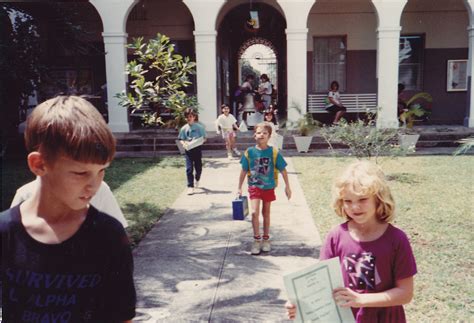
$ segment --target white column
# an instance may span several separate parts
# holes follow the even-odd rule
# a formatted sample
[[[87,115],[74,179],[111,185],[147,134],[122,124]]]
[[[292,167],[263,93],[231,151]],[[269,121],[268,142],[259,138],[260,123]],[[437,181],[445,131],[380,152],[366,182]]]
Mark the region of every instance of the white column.
[[[111,33],[103,32],[104,45],[106,56],[107,96],[108,104],[109,126],[113,132],[129,132],[128,113],[127,109],[119,104],[119,99],[115,97],[116,94],[126,90],[127,78],[125,72],[125,66],[127,62],[127,56],[125,46],[127,42],[127,33]]]
[[[471,14],[470,19],[470,26],[466,29],[468,29],[469,40],[468,67],[467,74],[468,72],[468,96],[467,100],[468,106],[468,110],[467,108],[468,115],[466,115],[464,121],[464,125],[471,128],[474,128],[474,86],[472,78],[474,74],[473,54],[474,48],[474,25],[472,25],[474,22]]]
[[[400,19],[402,12],[407,0],[372,0],[377,12],[378,18],[377,41],[377,67],[378,89],[378,106],[380,110],[377,115],[377,128],[398,128],[398,118],[397,109],[399,57]]]
[[[203,123],[208,131],[212,130],[214,126],[214,122],[217,116],[217,76],[216,37],[217,33],[214,31],[194,31],[196,51],[196,69],[197,91],[197,96],[200,108],[199,120]]]
[[[307,39],[308,29],[296,30],[286,29],[287,39],[287,73],[288,113],[287,117],[290,124],[303,116],[307,111]],[[295,105],[299,107],[299,111],[291,107]]]
[[[189,9],[193,17],[195,28],[194,32],[196,52],[196,69],[197,97],[200,107],[200,114],[199,119],[205,126],[207,130],[212,130],[218,113],[217,100],[217,78],[216,29],[216,22],[219,11],[227,0],[183,0],[183,2]]]
[[[104,30],[102,34],[104,39],[105,58],[106,70],[107,94],[109,121],[109,126],[113,132],[129,132],[128,113],[127,109],[119,105],[119,100],[114,96],[126,89],[127,78],[125,74],[125,68],[127,61],[127,55],[125,46],[127,42],[127,35],[125,31],[126,21],[129,13],[133,6],[139,0],[89,0],[95,6],[101,17],[103,24]]]
[[[316,0],[276,0],[282,9],[286,19],[287,25],[286,33],[287,35],[287,85],[288,119],[289,123],[294,122],[307,112],[307,55],[308,31],[307,27],[308,15]],[[298,105],[300,111],[290,108],[294,105]]]
[[[469,17],[468,36],[468,45],[469,49],[468,56],[468,67],[467,71],[468,75],[468,88],[467,105],[468,103],[467,111],[468,115],[466,115],[464,121],[464,125],[471,128],[474,128],[474,87],[472,78],[474,74],[474,66],[473,61],[474,57],[474,17],[473,12],[474,4],[474,0],[465,0],[464,2],[468,12]]]

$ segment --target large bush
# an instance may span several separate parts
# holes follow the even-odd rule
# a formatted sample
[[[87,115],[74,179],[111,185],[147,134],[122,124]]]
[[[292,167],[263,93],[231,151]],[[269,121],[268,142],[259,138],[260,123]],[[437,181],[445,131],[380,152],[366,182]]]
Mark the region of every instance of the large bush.
[[[188,107],[197,108],[197,100],[185,92],[186,87],[191,86],[190,76],[195,73],[195,64],[188,57],[184,57],[176,53],[174,46],[168,37],[158,33],[157,36],[144,43],[144,37],[135,38],[127,47],[132,50],[135,58],[126,64],[126,73],[130,78],[130,83],[128,91],[117,94],[122,106],[129,108],[131,113],[141,109],[144,113],[144,123],[150,125],[162,124],[162,114],[169,111],[174,117],[170,125],[177,127],[181,126],[184,121],[183,111]]]

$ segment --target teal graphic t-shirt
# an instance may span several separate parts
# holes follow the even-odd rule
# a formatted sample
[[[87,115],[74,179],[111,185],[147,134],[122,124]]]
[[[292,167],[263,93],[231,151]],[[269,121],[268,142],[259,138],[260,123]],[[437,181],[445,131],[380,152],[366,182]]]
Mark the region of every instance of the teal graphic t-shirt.
[[[197,138],[202,137],[206,138],[206,133],[204,128],[201,124],[197,123],[194,123],[190,125],[188,124],[184,125],[180,130],[178,137],[179,140],[190,141]]]
[[[255,147],[252,147],[247,150],[248,152],[249,160],[243,155],[240,162],[244,171],[250,171],[250,176],[248,179],[248,185],[264,189],[271,189],[275,188],[274,172],[275,166],[280,172],[286,168],[287,164],[282,155],[278,151],[276,162],[273,159],[273,149],[270,145],[267,149],[261,150]]]

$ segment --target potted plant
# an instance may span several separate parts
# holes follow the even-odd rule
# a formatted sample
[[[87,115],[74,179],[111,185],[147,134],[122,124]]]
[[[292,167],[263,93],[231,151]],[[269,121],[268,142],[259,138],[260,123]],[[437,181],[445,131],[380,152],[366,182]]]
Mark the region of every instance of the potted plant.
[[[427,103],[432,103],[432,98],[430,94],[425,92],[420,92],[411,97],[411,98],[404,103],[406,107],[400,115],[399,118],[402,124],[402,125],[399,137],[399,144],[401,148],[410,150],[414,150],[417,142],[420,136],[420,134],[413,129],[414,123],[417,119],[426,116],[430,114]]]
[[[313,138],[312,133],[316,130],[317,126],[312,116],[313,115],[309,113],[307,113],[296,121],[295,127],[296,133],[293,137],[295,142],[296,146],[298,152],[308,152],[310,146]]]

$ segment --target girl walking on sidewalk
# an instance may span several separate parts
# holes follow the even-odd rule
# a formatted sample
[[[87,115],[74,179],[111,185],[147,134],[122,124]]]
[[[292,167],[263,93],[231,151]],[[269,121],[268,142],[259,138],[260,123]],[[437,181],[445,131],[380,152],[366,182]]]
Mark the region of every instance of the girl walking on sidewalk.
[[[252,224],[254,237],[254,241],[251,248],[251,255],[258,255],[262,251],[268,253],[271,249],[269,232],[270,226],[270,212],[271,202],[276,199],[274,190],[277,184],[278,176],[278,170],[282,175],[286,185],[285,190],[287,198],[291,199],[291,191],[286,168],[287,164],[278,150],[268,145],[269,140],[272,132],[272,128],[267,122],[256,124],[254,131],[254,137],[257,143],[255,147],[251,147],[247,149],[241,159],[241,164],[242,168],[239,179],[238,188],[238,194],[242,196],[242,187],[245,177],[248,176],[248,189],[252,212]],[[260,205],[262,205],[261,210],[263,217],[263,237],[260,233],[259,219],[260,211]]]

